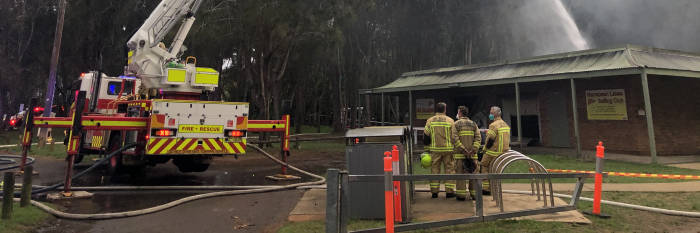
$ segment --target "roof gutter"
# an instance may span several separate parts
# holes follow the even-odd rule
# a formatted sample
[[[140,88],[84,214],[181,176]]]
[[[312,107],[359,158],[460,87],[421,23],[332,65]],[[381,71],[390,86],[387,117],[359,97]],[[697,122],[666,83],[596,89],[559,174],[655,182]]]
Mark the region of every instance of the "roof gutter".
[[[633,68],[629,68],[610,70],[605,70],[571,73],[548,75],[529,76],[505,79],[492,80],[488,80],[469,82],[439,84],[415,86],[403,87],[383,88],[363,89],[365,93],[361,92],[359,94],[373,94],[412,91],[446,89],[458,87],[466,87],[487,86],[519,83],[536,82],[571,79],[586,78],[613,76],[637,74],[641,74],[643,68],[631,67]],[[700,72],[695,72],[698,77],[700,77]]]

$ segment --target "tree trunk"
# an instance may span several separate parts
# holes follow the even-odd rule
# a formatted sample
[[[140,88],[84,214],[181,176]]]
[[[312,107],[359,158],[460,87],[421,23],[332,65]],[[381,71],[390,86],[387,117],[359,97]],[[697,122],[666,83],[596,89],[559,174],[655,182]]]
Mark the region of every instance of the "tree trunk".
[[[304,96],[304,92],[302,87],[297,87],[296,90],[297,94],[296,95],[296,100],[294,117],[295,129],[295,133],[300,134],[302,131],[302,126],[304,123],[305,115],[304,113],[306,109],[305,103],[306,103]]]
[[[314,102],[315,116],[314,114],[315,120],[315,124],[317,129],[317,133],[321,133],[321,128],[320,115],[320,111],[319,98],[314,98]]]
[[[7,93],[6,93],[4,88],[0,88],[0,120],[5,120],[1,117],[3,117],[3,115],[7,113]],[[0,126],[2,126],[4,123],[5,122],[0,122]],[[1,76],[0,76],[1,79],[3,77]]]
[[[281,83],[279,82],[274,82],[276,83],[271,83],[271,91],[270,95],[272,99],[272,119],[280,119],[281,117],[280,109],[282,94],[281,96],[280,89]]]

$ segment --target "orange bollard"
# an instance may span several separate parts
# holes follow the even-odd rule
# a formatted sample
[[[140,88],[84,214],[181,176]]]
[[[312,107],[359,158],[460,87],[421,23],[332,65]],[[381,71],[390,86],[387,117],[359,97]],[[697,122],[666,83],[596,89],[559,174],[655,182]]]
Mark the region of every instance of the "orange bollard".
[[[402,222],[402,216],[401,208],[400,181],[393,181],[393,188],[394,194],[393,192],[394,202],[394,217],[396,222]],[[397,145],[392,145],[392,167],[394,175],[399,175],[400,171],[399,166],[399,153]]]
[[[387,233],[394,233],[394,219],[393,212],[394,214],[393,203],[393,192],[392,179],[393,181],[392,174],[392,163],[391,152],[387,151],[384,153],[385,157],[383,159],[384,164],[385,184],[385,227]]]
[[[599,141],[596,147],[596,168],[594,190],[594,194],[593,209],[590,213],[586,211],[583,213],[591,214],[603,218],[608,218],[611,216],[601,213],[602,184],[603,173],[603,169],[604,147],[602,141]]]

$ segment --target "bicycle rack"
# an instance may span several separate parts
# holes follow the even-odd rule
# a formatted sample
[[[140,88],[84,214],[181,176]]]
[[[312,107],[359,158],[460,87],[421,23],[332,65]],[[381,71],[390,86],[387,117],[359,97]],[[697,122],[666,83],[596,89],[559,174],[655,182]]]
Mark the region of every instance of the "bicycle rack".
[[[509,150],[498,157],[491,165],[490,171],[497,174],[502,174],[513,162],[520,161],[526,161],[528,164],[530,173],[548,173],[546,169],[542,164],[531,158],[517,151]],[[551,206],[554,206],[554,202],[553,187],[551,178],[543,179],[533,179],[531,181],[531,189],[532,195],[536,195],[538,201],[543,200],[544,207],[548,207],[547,196],[547,185],[549,188],[549,197]],[[493,199],[495,201],[501,212],[504,212],[503,199],[502,180],[490,180],[491,187],[490,187]],[[541,185],[541,191],[540,188],[540,183]]]

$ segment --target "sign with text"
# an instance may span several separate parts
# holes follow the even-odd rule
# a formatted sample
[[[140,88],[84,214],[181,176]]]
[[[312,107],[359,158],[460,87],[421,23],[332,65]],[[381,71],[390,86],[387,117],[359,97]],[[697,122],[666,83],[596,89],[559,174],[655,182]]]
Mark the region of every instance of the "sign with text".
[[[213,133],[222,134],[223,132],[223,126],[221,125],[180,125],[178,128],[178,132],[181,133]]]
[[[586,90],[586,94],[587,114],[588,120],[627,120],[628,118],[627,114],[625,93],[624,89],[610,89],[606,90]]]
[[[435,115],[435,110],[434,108],[435,104],[434,99],[416,99],[416,119],[427,119]]]

